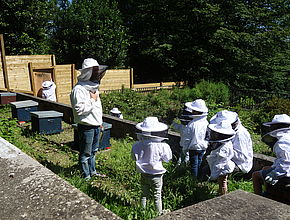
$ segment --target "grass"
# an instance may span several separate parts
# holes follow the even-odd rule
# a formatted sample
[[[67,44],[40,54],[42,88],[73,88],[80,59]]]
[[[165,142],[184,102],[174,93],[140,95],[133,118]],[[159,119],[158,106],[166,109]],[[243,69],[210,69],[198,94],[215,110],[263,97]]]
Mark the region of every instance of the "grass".
[[[15,119],[11,119],[10,107],[4,106],[0,106],[0,135],[7,140],[35,159],[61,177],[119,216],[124,219],[151,219],[157,217],[154,207],[153,201],[150,201],[145,211],[139,206],[139,198],[141,190],[139,182],[140,174],[136,172],[134,162],[131,158],[130,151],[134,141],[130,136],[123,139],[117,139],[111,138],[111,149],[98,151],[96,157],[97,162],[96,167],[98,171],[107,175],[107,178],[96,178],[89,182],[84,181],[81,175],[78,163],[78,152],[72,149],[73,143],[73,129],[70,125],[63,123],[64,130],[61,134],[46,135],[42,135],[31,133],[31,126],[29,122],[20,127]],[[163,204],[165,209],[176,210],[217,196],[218,185],[214,182],[199,182],[192,178],[190,171],[185,168],[178,168],[171,162],[165,165],[168,171],[164,176],[163,199]],[[250,180],[246,180],[237,175],[231,175],[229,179],[229,191],[233,191],[237,189],[242,189],[246,191],[252,192],[252,184]],[[263,144],[259,142],[258,134],[253,137],[254,147],[259,150],[264,148]]]

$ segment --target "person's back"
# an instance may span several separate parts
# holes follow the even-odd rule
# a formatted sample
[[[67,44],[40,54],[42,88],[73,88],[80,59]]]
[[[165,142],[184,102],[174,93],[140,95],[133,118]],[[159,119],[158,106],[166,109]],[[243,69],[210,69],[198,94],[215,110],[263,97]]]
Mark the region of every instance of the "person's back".
[[[44,98],[51,101],[56,101],[56,93],[55,95],[56,86],[54,82],[52,81],[44,81],[42,84],[42,98]]]
[[[168,127],[167,125],[158,121],[157,117],[148,117],[142,122],[137,124],[136,127],[139,131],[137,134],[139,141],[135,143],[132,147],[131,154],[133,160],[135,161],[137,172],[141,173],[141,181],[140,179],[142,189],[141,202],[142,207],[145,208],[147,203],[147,200],[150,196],[152,190],[154,195],[155,207],[159,214],[161,214],[165,211],[162,208],[162,199],[161,194],[163,183],[163,176],[166,170],[163,166],[162,162],[169,162],[172,158],[172,152],[170,146],[166,143],[162,143],[162,141],[167,139]]]
[[[188,146],[188,150],[206,150],[207,148],[208,143],[205,139],[208,123],[208,122],[205,115],[202,117],[193,119],[187,126],[187,130],[185,132],[191,136],[191,138],[190,139],[186,138],[189,140]]]
[[[196,101],[190,102],[185,103],[185,105],[190,111],[189,117],[193,118],[188,124],[186,130],[186,137],[184,149],[185,151],[189,151],[189,156],[192,173],[196,177],[200,176],[200,171],[203,155],[204,155],[208,145],[207,141],[205,140],[208,122],[207,119],[208,109],[206,106],[205,101],[201,99],[197,99]]]
[[[241,123],[236,131],[236,134],[233,140],[233,145],[234,155],[232,159],[242,172],[247,173],[252,169],[253,163],[253,153],[252,142],[250,134],[245,127],[244,127]]]
[[[143,173],[156,175],[154,174],[162,174],[166,172],[166,170],[163,166],[162,162],[169,162],[169,161],[172,157],[172,155],[170,147],[167,143],[158,142],[154,142],[150,140],[146,140],[148,141],[139,141],[134,144],[132,148],[132,154],[133,152],[135,159],[136,157],[136,167],[138,171],[138,172]]]

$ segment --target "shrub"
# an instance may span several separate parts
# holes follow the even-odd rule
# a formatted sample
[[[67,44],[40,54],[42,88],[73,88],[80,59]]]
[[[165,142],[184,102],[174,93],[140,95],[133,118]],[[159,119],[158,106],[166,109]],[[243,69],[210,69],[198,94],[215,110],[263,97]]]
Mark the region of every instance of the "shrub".
[[[269,100],[269,101],[265,103],[264,111],[268,114],[268,117],[266,121],[271,121],[274,116],[274,115],[279,114],[286,114],[290,115],[290,100],[282,98],[274,97],[273,98]]]
[[[205,100],[206,100],[207,103],[216,104],[223,104],[228,105],[229,103],[230,96],[229,89],[226,85],[220,82],[216,83],[211,82],[203,80],[202,81],[195,85],[195,86],[193,89],[196,98],[201,98]]]

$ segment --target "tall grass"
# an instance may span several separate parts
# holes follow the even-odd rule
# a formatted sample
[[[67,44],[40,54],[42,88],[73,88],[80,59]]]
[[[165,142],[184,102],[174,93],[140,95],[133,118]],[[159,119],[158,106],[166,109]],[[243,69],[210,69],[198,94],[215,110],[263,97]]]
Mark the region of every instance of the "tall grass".
[[[78,153],[70,149],[71,143],[58,143],[51,140],[61,140],[58,136],[62,134],[42,135],[31,133],[29,123],[25,126],[20,128],[15,120],[1,118],[0,123],[0,136],[6,135],[5,138],[29,155],[37,160],[65,180],[119,216],[124,219],[152,219],[158,215],[155,211],[153,199],[150,200],[145,211],[140,205],[139,200],[141,192],[140,181],[140,175],[135,169],[135,164],[131,157],[130,151],[134,141],[132,138],[128,137],[124,139],[111,139],[112,148],[108,151],[103,150],[97,152],[96,158],[97,162],[96,166],[98,171],[107,175],[107,178],[96,178],[89,182],[84,180],[81,175],[78,163]],[[177,167],[171,162],[165,165],[168,171],[164,176],[163,199],[163,204],[165,209],[176,210],[217,196],[217,183],[197,182],[192,176],[189,169]],[[230,189],[234,189],[239,188],[239,184],[243,187],[249,183],[242,180],[242,182],[237,181],[235,182],[230,182]],[[7,131],[7,123],[9,123],[9,128]],[[0,112],[4,110],[0,108]]]

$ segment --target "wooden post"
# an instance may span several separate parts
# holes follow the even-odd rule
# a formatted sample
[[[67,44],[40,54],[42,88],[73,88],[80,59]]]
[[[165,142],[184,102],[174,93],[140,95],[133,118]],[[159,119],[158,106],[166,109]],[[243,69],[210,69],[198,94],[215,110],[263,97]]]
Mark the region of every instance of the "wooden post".
[[[5,89],[6,87],[7,91],[10,91],[9,80],[8,75],[6,62],[5,51],[4,39],[3,34],[0,34],[0,38],[1,56],[2,69],[4,78]]]
[[[29,62],[28,65],[29,74],[30,78],[31,90],[32,91],[34,96],[37,96],[37,92],[35,86],[34,74],[33,71],[32,62]]]
[[[133,72],[133,68],[130,68],[130,89],[134,88],[134,80],[133,75],[134,77]]]
[[[56,55],[51,55],[51,60],[52,66],[55,66],[56,65],[55,56]]]
[[[71,67],[71,71],[72,85],[72,89],[77,82],[77,78],[75,68],[75,64],[72,64]]]
[[[56,97],[56,101],[58,101],[58,91],[59,91],[57,83],[57,77],[56,76],[55,65],[52,69],[52,78],[56,86],[56,92],[55,90]]]

